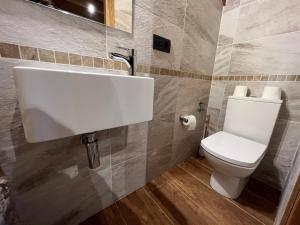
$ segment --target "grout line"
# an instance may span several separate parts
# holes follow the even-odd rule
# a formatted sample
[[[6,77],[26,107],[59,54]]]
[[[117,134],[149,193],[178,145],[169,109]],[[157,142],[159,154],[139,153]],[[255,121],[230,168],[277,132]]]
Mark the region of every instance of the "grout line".
[[[38,62],[42,62],[40,60],[39,48],[36,48],[38,58]]]
[[[156,201],[150,194],[149,192],[148,194],[148,190],[143,187],[143,188],[146,193],[146,194],[157,206],[168,219],[171,223],[172,224],[174,224],[172,220],[171,219],[167,214],[160,206]]]
[[[68,64],[66,65],[71,65],[70,62],[70,54],[71,53],[67,52],[68,58]]]
[[[248,212],[244,209],[242,208],[238,205],[232,200],[225,197],[222,198],[231,203],[238,208],[244,212],[248,215],[256,220],[262,224],[266,225],[264,224],[266,223],[264,223],[260,220]],[[211,186],[210,186],[197,177],[195,176],[190,172],[183,168],[179,166],[182,169],[187,173],[197,180],[204,185],[210,189],[214,191]]]
[[[55,52],[57,51],[53,50],[52,49],[54,56],[54,63],[57,64],[56,60],[57,62],[56,57],[56,56]]]
[[[186,18],[188,5],[188,0],[185,0],[185,7],[184,14],[183,23],[184,21],[183,27],[183,31],[185,35]]]
[[[17,44],[19,53],[20,59],[21,60],[22,60],[21,49],[20,50],[20,45],[18,45]]]

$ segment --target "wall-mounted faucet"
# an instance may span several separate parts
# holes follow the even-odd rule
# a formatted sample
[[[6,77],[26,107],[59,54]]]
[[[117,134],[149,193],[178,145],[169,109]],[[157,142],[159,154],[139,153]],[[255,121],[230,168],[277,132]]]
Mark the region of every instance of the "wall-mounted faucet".
[[[129,75],[135,76],[136,72],[135,66],[136,62],[136,51],[135,49],[131,49],[120,47],[117,48],[128,51],[129,55],[130,56],[126,56],[118,53],[110,52],[109,54],[109,58],[111,58],[111,59],[123,62],[126,64],[129,70]]]

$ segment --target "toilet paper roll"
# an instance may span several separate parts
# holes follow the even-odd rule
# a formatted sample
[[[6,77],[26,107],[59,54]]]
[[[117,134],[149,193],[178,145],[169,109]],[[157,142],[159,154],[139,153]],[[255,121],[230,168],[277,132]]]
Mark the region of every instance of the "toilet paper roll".
[[[186,128],[187,126],[187,130],[195,130],[196,126],[196,117],[193,115],[186,115],[188,116],[183,116],[184,119],[186,119],[182,121],[182,123]]]
[[[233,96],[241,97],[245,97],[246,96],[248,91],[248,87],[246,86],[236,86],[234,92]]]
[[[263,93],[262,98],[271,99],[281,99],[281,88],[277,87],[266,86],[264,89]]]

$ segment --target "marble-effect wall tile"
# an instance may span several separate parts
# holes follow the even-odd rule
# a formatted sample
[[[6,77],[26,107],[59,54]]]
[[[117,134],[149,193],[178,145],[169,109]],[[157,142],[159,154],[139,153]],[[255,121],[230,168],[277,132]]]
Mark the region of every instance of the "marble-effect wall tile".
[[[187,12],[186,10],[185,32],[183,42],[183,49],[181,66],[181,70],[192,72],[197,72],[208,75],[212,74],[213,68],[213,63],[215,55],[217,39],[218,39],[219,25],[221,17],[222,10],[221,1],[201,1],[194,0],[188,1]],[[212,18],[214,19],[207,20],[207,18]],[[202,21],[206,21],[203,24]]]
[[[279,205],[277,213],[274,224],[277,225],[281,224],[281,220],[286,210],[286,208],[289,202],[290,198],[292,194],[297,181],[298,181],[300,174],[300,143],[299,141],[298,149],[291,169],[288,178],[288,180],[282,195],[280,204]]]
[[[269,36],[292,32],[299,31],[300,29],[300,19],[298,15],[300,14],[299,4],[299,0],[279,0],[275,2],[272,0],[266,0],[262,1],[256,0],[252,2],[249,1],[245,2],[241,5],[237,34],[235,42],[237,43]],[[256,18],[254,19],[248,19],[250,18]]]
[[[174,0],[171,2],[168,0],[140,0],[136,1],[137,5],[146,9],[156,15],[181,28],[185,27],[184,26],[184,20],[185,12],[187,1],[178,0]]]
[[[300,137],[300,123],[283,120],[278,120],[274,129],[272,137],[269,146],[267,150],[266,155],[258,169],[254,175],[258,177],[262,180],[266,180],[270,179],[270,176],[265,177],[261,175],[265,173],[272,174],[273,179],[269,182],[274,186],[280,189],[284,189],[287,179],[288,174],[293,164],[297,148],[299,143]],[[264,173],[260,174],[261,170],[265,171]],[[264,162],[266,161],[272,162],[273,163]]]
[[[88,55],[104,57],[106,56],[106,47],[105,26],[97,23],[92,23],[75,16],[67,15],[57,11],[25,1],[19,0],[1,0],[0,19],[0,37],[1,41],[20,44],[26,46],[34,46],[47,49],[51,49],[59,51],[71,52],[83,55]]]
[[[146,153],[147,145],[148,123],[146,122],[144,123],[140,123],[118,128],[112,129],[109,131],[110,135],[111,147],[111,155],[112,165],[116,165],[128,160],[136,157],[140,155],[144,155]]]
[[[283,74],[281,75],[290,74],[298,74],[299,72],[298,60],[300,57],[300,48],[299,44],[300,40],[300,32],[293,32],[260,39],[238,44],[234,44],[231,57],[230,74]]]
[[[112,188],[113,196],[115,199],[119,199],[143,186],[146,182],[146,155],[141,155],[134,158],[117,165],[112,167]]]
[[[17,210],[22,213],[19,214],[21,223],[30,225],[39,224],[60,224],[73,225],[77,224],[76,218],[84,216],[85,219],[90,216],[90,210],[82,210],[83,204],[87,205],[87,203],[92,204],[97,201],[97,207],[94,213],[110,205],[112,201],[111,183],[111,169],[93,172],[86,177],[79,176],[75,177],[62,176],[61,179],[63,185],[58,187],[56,186],[48,187],[46,192],[41,192],[43,189],[42,185],[33,190],[17,195],[18,200],[17,202]],[[49,220],[49,215],[51,215],[51,220]]]
[[[176,107],[175,122],[174,126],[173,141],[173,146],[171,167],[178,163],[182,162],[191,156],[196,154],[198,150],[200,145],[200,141],[203,133],[204,123],[206,115],[206,111],[208,103],[208,98],[210,90],[210,81],[196,81],[192,79],[181,79],[179,84],[179,88]],[[196,116],[197,122],[196,129],[191,131],[187,130],[187,128],[183,126],[179,119],[180,115],[191,115],[189,114]],[[204,111],[199,112],[199,102],[204,103]]]
[[[166,38],[171,40],[171,48],[170,53],[166,53],[154,50],[153,52],[152,50],[151,66],[159,67],[164,68],[179,70],[180,68],[182,57],[183,46],[183,42],[184,30],[181,28],[157,16],[156,16],[154,17],[153,18],[153,26],[152,30],[153,34],[155,34]]]
[[[240,9],[239,5],[238,5],[230,9],[224,8],[221,20],[220,29],[219,34],[218,45],[228,45],[233,43],[236,35],[238,23],[239,21],[239,15]]]
[[[231,45],[226,45],[224,46],[218,46],[216,52],[215,61],[214,66],[213,75],[228,75],[228,74],[230,67],[230,63],[232,51],[233,46]]]

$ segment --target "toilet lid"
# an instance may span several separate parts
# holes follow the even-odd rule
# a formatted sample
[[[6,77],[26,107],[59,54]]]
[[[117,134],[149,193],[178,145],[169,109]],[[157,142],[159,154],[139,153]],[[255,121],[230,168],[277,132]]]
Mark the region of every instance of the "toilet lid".
[[[254,167],[258,161],[263,155],[267,147],[266,145],[241,137],[225,132],[221,131],[210,136],[206,138],[201,141],[201,146],[209,153],[218,158],[227,162],[241,166],[248,167]]]

